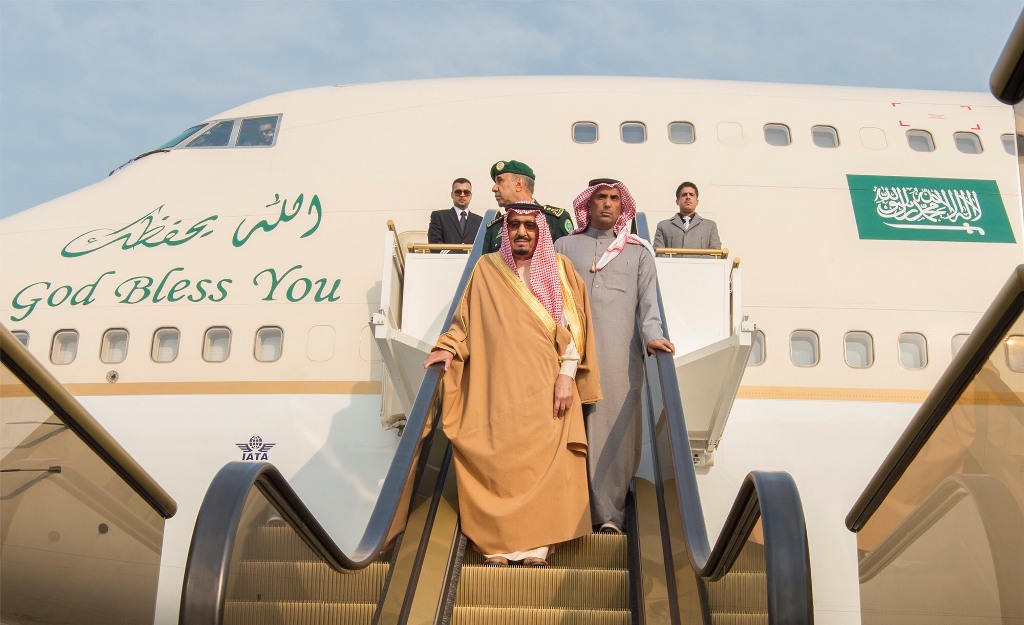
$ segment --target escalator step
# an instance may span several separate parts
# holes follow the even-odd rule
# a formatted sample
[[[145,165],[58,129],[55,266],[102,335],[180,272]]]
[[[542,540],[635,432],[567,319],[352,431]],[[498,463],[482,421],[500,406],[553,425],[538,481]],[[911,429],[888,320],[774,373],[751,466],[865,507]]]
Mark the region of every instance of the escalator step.
[[[451,625],[629,625],[631,621],[631,613],[627,610],[579,610],[495,607],[455,607],[452,616]]]
[[[291,526],[279,524],[275,525],[262,525],[255,528],[246,541],[244,555],[245,559],[269,561],[285,561],[292,562],[296,561],[319,562],[320,558],[311,550]]]
[[[376,604],[327,604],[319,602],[275,601],[230,601],[225,604],[223,624],[228,625],[276,625],[282,623],[329,623],[333,625],[370,625],[376,608]]]
[[[330,602],[361,602],[377,604],[388,572],[388,563],[374,563],[362,571],[348,573],[336,572],[324,563],[242,561],[233,576],[231,598],[240,600],[285,601],[295,598],[315,599]]]
[[[548,559],[550,566],[554,567],[627,569],[627,540],[625,535],[589,534],[559,546]],[[467,548],[464,562],[468,565],[483,564],[483,556],[474,549]]]
[[[723,613],[760,613],[767,614],[767,589],[766,576],[764,572],[740,572],[730,571],[725,577],[707,585],[709,606],[712,614]]]
[[[522,606],[611,610],[629,610],[629,574],[627,570],[549,568],[463,566],[455,599],[455,606]]]
[[[769,622],[767,613],[761,614],[716,614],[712,613],[711,625],[769,625]]]

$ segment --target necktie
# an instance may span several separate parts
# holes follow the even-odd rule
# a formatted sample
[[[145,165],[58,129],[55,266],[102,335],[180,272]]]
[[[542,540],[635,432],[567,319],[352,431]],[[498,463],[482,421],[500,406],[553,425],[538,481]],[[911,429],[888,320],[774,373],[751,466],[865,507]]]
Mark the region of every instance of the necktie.
[[[690,225],[691,216],[684,216],[683,219],[684,224],[683,225],[684,232],[689,230]]]
[[[459,225],[460,233],[464,235],[465,231],[467,220],[467,215],[466,211],[460,211]]]

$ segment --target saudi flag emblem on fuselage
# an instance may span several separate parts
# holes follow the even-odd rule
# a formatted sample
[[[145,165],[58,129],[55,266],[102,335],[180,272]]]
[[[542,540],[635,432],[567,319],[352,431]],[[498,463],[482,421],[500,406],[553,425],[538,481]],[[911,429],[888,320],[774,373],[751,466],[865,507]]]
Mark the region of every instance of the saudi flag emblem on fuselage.
[[[1011,243],[1016,243],[996,181],[992,180],[846,175],[860,238],[865,239]]]

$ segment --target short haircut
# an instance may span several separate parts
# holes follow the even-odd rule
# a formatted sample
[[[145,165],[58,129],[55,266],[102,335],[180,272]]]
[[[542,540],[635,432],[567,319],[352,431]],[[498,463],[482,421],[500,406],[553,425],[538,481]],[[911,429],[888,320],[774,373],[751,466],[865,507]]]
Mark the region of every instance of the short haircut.
[[[531,194],[534,192],[535,184],[535,179],[531,177],[521,174],[513,174],[522,179],[525,187]]]
[[[470,181],[464,177],[460,177],[455,179],[452,183],[452,189],[454,190],[455,185],[460,184],[468,184],[472,186]]]
[[[699,191],[697,185],[694,183],[689,181],[685,181],[677,187],[675,194],[677,200],[679,198],[683,188],[687,187],[694,188],[695,196],[699,198]]]

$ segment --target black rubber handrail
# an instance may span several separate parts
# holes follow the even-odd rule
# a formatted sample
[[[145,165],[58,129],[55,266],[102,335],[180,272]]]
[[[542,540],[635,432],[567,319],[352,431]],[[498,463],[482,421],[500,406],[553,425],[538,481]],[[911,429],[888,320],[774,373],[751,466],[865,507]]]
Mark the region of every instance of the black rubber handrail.
[[[102,460],[163,518],[171,518],[176,513],[177,503],[141,466],[88,412],[46,368],[36,360],[6,326],[0,323],[0,361],[41,401]]]
[[[1014,271],[922,404],[906,429],[863,491],[846,518],[846,526],[855,533],[862,529],[899,480],[933,433],[1009,331],[1013,324],[1024,311],[1024,265],[1020,265]]]
[[[403,504],[403,496],[412,492],[411,483],[418,475],[419,459],[425,457],[425,442],[431,440],[428,430],[436,427],[440,415],[432,418],[444,367],[439,362],[427,370],[410,413],[402,436],[361,540],[351,553],[346,553],[335,543],[291,487],[286,478],[270,463],[230,462],[220,470],[210,485],[199,512],[188,557],[183,585],[179,624],[219,624],[223,616],[230,568],[245,503],[254,488],[258,489],[291,524],[310,547],[322,560],[336,570],[359,570],[378,560],[390,546],[389,537],[405,519],[397,519],[397,512]],[[484,228],[480,228],[450,308],[445,328],[449,325],[473,268],[482,253]],[[487,211],[484,223],[493,218],[495,211]],[[434,499],[439,496],[440,488],[434,488]],[[422,540],[429,538],[429,532],[424,532]],[[421,545],[417,545],[417,553],[423,552]]]
[[[1015,105],[1024,100],[1024,11],[1022,11],[1018,19],[990,76],[990,90],[997,99],[1009,105]]]
[[[657,380],[647,379],[650,392],[660,391],[666,417],[664,425],[667,430],[672,476],[662,476],[658,445],[652,444],[656,479],[663,485],[668,477],[674,481],[678,504],[678,510],[663,509],[665,515],[679,515],[690,566],[698,578],[708,582],[718,580],[730,570],[758,519],[762,520],[766,561],[768,617],[772,625],[813,623],[813,603],[806,526],[801,500],[794,480],[788,473],[753,471],[745,477],[714,547],[710,547],[694,470],[673,356],[660,351],[656,355]],[[650,238],[645,214],[636,215],[638,235]],[[659,286],[659,307],[664,324],[666,319]],[[680,622],[679,607],[673,602],[674,622]],[[668,519],[661,518],[664,536],[668,536]],[[649,416],[652,436],[656,431],[653,411]],[[670,551],[666,550],[667,564],[672,562]]]

